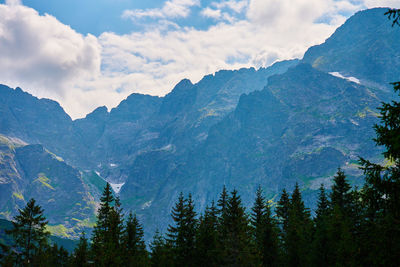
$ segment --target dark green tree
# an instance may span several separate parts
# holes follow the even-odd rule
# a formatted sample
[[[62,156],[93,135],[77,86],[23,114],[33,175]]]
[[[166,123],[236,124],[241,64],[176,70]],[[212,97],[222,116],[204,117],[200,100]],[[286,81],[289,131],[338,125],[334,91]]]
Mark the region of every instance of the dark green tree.
[[[217,208],[218,213],[219,223],[222,224],[226,217],[227,211],[228,200],[229,198],[228,193],[226,189],[225,184],[221,193],[217,203]],[[224,233],[221,233],[222,237],[227,233],[222,232]],[[222,230],[221,228],[220,230]]]
[[[173,254],[175,258],[175,262],[177,266],[193,266],[195,263],[194,251],[196,231],[197,223],[196,214],[194,210],[194,206],[193,201],[190,194],[188,199],[184,199],[183,193],[180,193],[178,200],[175,206],[172,210],[171,214],[174,224],[175,225],[169,225],[167,235],[168,241],[173,249]]]
[[[49,246],[45,249],[41,251],[39,255],[35,259],[32,265],[33,266],[58,266],[63,267],[68,266],[68,265],[70,261],[68,250],[67,252],[62,246],[60,247],[56,244],[51,245],[53,246]]]
[[[311,246],[310,248],[312,233],[312,225],[310,217],[310,212],[305,206],[303,201],[298,184],[296,183],[294,190],[293,190],[290,202],[289,210],[287,228],[287,232],[284,241],[286,264],[289,266],[308,266],[310,263],[310,254]]]
[[[390,9],[384,14],[387,15],[389,20],[393,20],[392,26],[395,26],[397,24],[399,27],[400,25],[400,9]]]
[[[45,216],[44,218],[43,209],[38,205],[37,205],[34,199],[30,199],[24,209],[18,209],[19,214],[13,218],[13,229],[6,232],[12,236],[15,243],[15,250],[20,252],[17,257],[17,265],[22,264],[20,265],[28,266],[34,262],[35,256],[48,247],[48,238],[49,234],[46,230],[47,222]]]
[[[213,201],[210,207],[206,207],[204,214],[199,220],[199,225],[197,233],[196,242],[196,266],[218,266],[218,257],[220,257],[218,247],[218,229],[217,231],[218,223],[217,210]]]
[[[137,218],[136,213],[134,216],[130,213],[126,222],[126,229],[124,233],[123,240],[124,248],[125,250],[124,261],[125,259],[124,266],[148,266],[148,255],[144,239],[144,234],[143,229]]]
[[[98,210],[96,226],[94,228],[92,239],[92,256],[95,266],[105,266],[122,265],[121,245],[120,243],[122,234],[123,224],[119,200],[115,200],[112,191],[111,186],[107,183],[100,200],[101,201],[99,210]]]
[[[317,205],[316,215],[314,219],[315,231],[313,240],[312,251],[312,262],[313,266],[328,266],[328,257],[329,253],[328,240],[328,227],[331,213],[329,207],[330,204],[326,194],[325,189],[322,183],[319,189],[319,194],[318,198]]]
[[[289,196],[285,189],[283,189],[282,192],[280,199],[277,204],[276,211],[276,213],[282,234],[282,236],[285,236],[287,231],[288,221],[289,217],[290,201]]]
[[[367,243],[373,248],[372,252],[367,246],[363,246],[362,253],[362,258],[367,258],[367,264],[387,266],[400,266],[400,259],[396,255],[400,255],[400,150],[400,102],[398,100],[388,103],[382,103],[380,109],[380,123],[374,126],[377,137],[374,139],[377,145],[385,147],[384,157],[391,163],[386,166],[374,163],[362,158],[360,159],[366,179],[365,185],[363,189],[363,200],[366,219],[363,223],[362,242]],[[389,9],[385,14],[393,22],[392,26],[400,25],[400,9]],[[393,83],[395,93],[400,94],[400,82]]]
[[[225,252],[226,254],[225,245],[228,241],[227,238],[227,234],[228,230],[226,227],[227,209],[229,196],[225,185],[224,185],[221,193],[219,198],[217,202],[217,209],[218,219],[217,230],[218,234],[217,251],[218,256],[219,254],[219,259],[220,265],[223,264],[224,261],[223,261],[226,257]]]
[[[253,239],[255,246],[255,253],[256,251],[255,260],[257,265],[266,266],[277,266],[279,257],[278,242],[278,237],[276,221],[273,218],[271,213],[270,206],[266,203],[265,199],[262,194],[262,190],[260,186],[259,186],[256,192],[256,196],[254,204],[252,208],[251,216],[250,223],[251,221]]]
[[[356,242],[355,235],[356,231],[355,204],[354,195],[343,171],[339,168],[336,175],[334,177],[330,198],[331,210],[332,215],[330,219],[329,228],[329,245],[328,243],[329,251],[328,260],[330,264],[349,265],[354,265],[356,262]]]
[[[89,266],[89,248],[88,241],[84,232],[83,231],[80,237],[79,242],[73,253],[71,257],[71,265],[74,267],[85,267]]]
[[[349,184],[343,171],[339,168],[334,178],[332,189],[330,196],[331,202],[332,207],[337,206],[338,209],[346,215],[350,215],[350,214],[352,210],[352,200],[351,185]]]
[[[224,249],[223,260],[223,265],[234,266],[251,266],[253,263],[253,253],[250,240],[251,240],[251,230],[249,226],[249,220],[237,191],[233,189],[227,203],[226,217],[222,226],[226,231],[226,239],[223,244]]]
[[[169,242],[166,242],[165,238],[160,234],[158,230],[157,230],[150,245],[150,260],[151,266],[156,267],[167,267],[174,266],[174,259],[172,254],[172,250],[170,246]]]
[[[118,196],[114,200],[114,204],[110,211],[109,232],[109,239],[106,243],[108,257],[110,261],[117,265],[122,265],[124,248],[122,242],[124,231],[124,224],[122,210],[120,200]]]

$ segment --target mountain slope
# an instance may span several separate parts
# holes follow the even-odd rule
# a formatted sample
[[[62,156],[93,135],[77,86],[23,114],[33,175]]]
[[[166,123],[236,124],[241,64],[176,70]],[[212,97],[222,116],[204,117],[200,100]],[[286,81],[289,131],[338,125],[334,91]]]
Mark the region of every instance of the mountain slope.
[[[17,213],[17,209],[23,207],[30,198],[34,198],[45,210],[45,216],[49,220],[50,228],[53,232],[66,237],[72,236],[77,237],[79,233],[83,228],[88,227],[93,223],[95,210],[94,199],[88,191],[86,186],[83,182],[79,171],[66,164],[62,159],[49,152],[41,145],[28,145],[4,136],[0,136],[0,167],[1,179],[0,188],[1,192],[0,203],[0,207],[3,217],[10,219]]]
[[[400,32],[396,27],[392,27],[391,24],[384,15],[388,8],[376,8],[357,13],[346,21],[345,24],[338,28],[332,36],[327,39],[325,43],[310,48],[304,55],[303,61],[310,64],[317,69],[327,72],[339,72],[345,76],[352,76],[359,79],[367,85],[391,88],[390,83],[398,80],[400,76],[400,51],[399,47],[400,39]]]
[[[362,183],[361,173],[355,163],[360,155],[381,160],[379,150],[375,148],[372,139],[374,133],[372,126],[377,120],[376,108],[381,102],[368,88],[317,70],[306,64],[302,64],[290,69],[284,74],[271,77],[267,86],[262,91],[258,91],[242,96],[235,110],[220,122],[211,128],[205,143],[187,153],[187,158],[176,158],[172,150],[165,150],[143,155],[133,165],[129,179],[121,192],[121,200],[128,206],[138,207],[150,224],[158,219],[159,227],[165,227],[165,221],[159,218],[164,215],[167,219],[168,213],[180,191],[192,193],[201,209],[218,195],[223,185],[238,189],[247,205],[251,205],[254,191],[258,183],[262,186],[269,198],[274,198],[284,188],[292,188],[297,180],[305,191],[307,203],[313,199],[321,182],[330,185],[329,181],[339,166],[343,168],[355,184]]]
[[[274,200],[281,189],[292,187],[296,181],[300,182],[307,202],[315,196],[315,191],[323,181],[327,185],[338,167],[343,167],[356,185],[363,181],[356,164],[358,154],[378,161],[383,159],[372,141],[374,134],[372,126],[377,120],[376,107],[391,97],[387,83],[398,79],[400,67],[398,44],[399,32],[392,29],[383,14],[386,9],[373,9],[357,13],[343,25],[323,44],[309,49],[300,64],[298,60],[279,62],[268,68],[222,71],[206,76],[196,84],[184,79],[165,97],[158,97],[133,94],[109,112],[101,106],[83,119],[72,121],[59,105],[50,100],[38,99],[18,89],[14,90],[5,86],[0,86],[0,132],[8,136],[7,142],[16,143],[15,138],[23,139],[14,148],[3,146],[1,162],[2,170],[0,190],[8,196],[18,193],[10,203],[0,198],[1,211],[6,212],[17,205],[22,191],[34,196],[51,195],[50,187],[37,188],[36,184],[54,186],[51,182],[64,179],[75,181],[65,185],[66,190],[77,192],[91,192],[92,197],[98,197],[105,180],[123,185],[120,194],[125,211],[134,210],[151,231],[158,227],[163,230],[169,221],[169,212],[180,191],[192,192],[199,208],[203,208],[206,202],[216,198],[223,185],[238,188],[247,206],[251,203],[256,184],[261,184],[270,198]],[[42,199],[59,220],[70,224],[76,214],[91,216],[64,202],[60,204],[68,215],[57,217],[55,208],[46,202],[51,198]],[[66,166],[57,165],[44,148],[54,152],[65,160]],[[74,204],[80,196],[86,204],[92,200],[84,194],[72,194]],[[60,176],[58,169],[65,168],[68,177]],[[51,174],[46,172],[47,166],[52,166]],[[33,161],[40,158],[39,164]]]

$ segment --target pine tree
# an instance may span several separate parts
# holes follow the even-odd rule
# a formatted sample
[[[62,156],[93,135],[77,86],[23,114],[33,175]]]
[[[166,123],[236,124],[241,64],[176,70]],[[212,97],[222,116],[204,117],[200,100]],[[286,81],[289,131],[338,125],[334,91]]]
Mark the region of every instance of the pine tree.
[[[289,217],[290,201],[289,196],[285,189],[283,189],[282,192],[280,199],[277,204],[276,210],[276,214],[278,218],[280,226],[282,232],[282,236],[285,236],[287,231],[288,221]]]
[[[172,211],[171,215],[175,225],[169,225],[168,230],[167,237],[168,235],[168,241],[171,245],[173,249],[175,260],[177,266],[189,266],[194,265],[195,258],[194,257],[194,250],[196,230],[197,225],[196,214],[194,209],[193,201],[190,194],[188,199],[184,199],[183,193],[180,193],[178,200],[175,206]]]
[[[227,205],[229,196],[228,195],[225,185],[224,186],[217,203],[219,220],[220,225],[225,218],[227,213]]]
[[[329,225],[329,243],[328,245],[329,249],[328,260],[330,264],[349,265],[355,264],[356,250],[356,241],[354,236],[355,230],[355,218],[353,213],[355,205],[351,188],[343,171],[339,168],[336,175],[335,174],[330,196],[331,202],[331,210],[332,214]]]
[[[134,216],[130,213],[127,220],[126,225],[126,229],[124,234],[123,241],[125,252],[124,261],[124,266],[148,266],[148,257],[145,243],[144,238],[144,234],[143,229],[138,220],[136,214]]]
[[[318,199],[317,204],[316,216],[314,220],[315,228],[315,232],[313,241],[312,252],[312,262],[314,266],[328,266],[328,256],[329,252],[328,241],[328,225],[330,218],[329,200],[328,199],[323,184],[320,185],[319,191],[319,195]]]
[[[183,263],[183,252],[185,243],[184,240],[185,208],[186,202],[184,198],[183,193],[181,192],[176,203],[171,212],[171,216],[175,225],[169,225],[168,229],[167,238],[168,243],[173,247],[174,251],[175,260],[178,262]]]
[[[85,267],[89,266],[89,250],[88,241],[84,232],[83,231],[80,237],[79,242],[77,246],[74,250],[73,254],[71,258],[71,265],[74,267]]]
[[[344,213],[344,215],[350,215],[352,206],[352,200],[351,187],[349,183],[348,183],[345,175],[343,171],[339,168],[336,175],[335,174],[332,189],[330,196],[332,207],[337,206],[340,211]]]
[[[151,256],[150,260],[151,266],[156,267],[167,267],[174,266],[173,256],[172,253],[171,248],[168,242],[166,242],[165,238],[160,234],[158,230],[157,230],[150,245],[150,250],[151,250],[150,254]]]
[[[184,253],[185,257],[184,261],[185,261],[186,266],[195,266],[195,250],[196,236],[198,224],[198,222],[196,218],[197,215],[194,209],[195,209],[193,200],[191,195],[190,193],[187,200],[187,204],[185,208],[185,236],[184,234],[185,240],[185,251]]]
[[[278,246],[278,240],[276,223],[271,214],[270,206],[266,203],[264,198],[262,194],[262,190],[260,186],[259,186],[256,192],[256,198],[253,206],[250,220],[252,227],[253,238],[255,245],[256,256],[256,260],[260,265],[265,266],[277,266],[279,253]]]
[[[109,234],[110,239],[106,242],[107,254],[110,262],[116,265],[122,265],[123,259],[123,249],[122,240],[124,231],[124,227],[122,210],[120,201],[119,197],[115,197],[114,204],[110,211]]]
[[[285,249],[286,253],[287,265],[290,266],[308,266],[310,258],[310,248],[312,231],[312,226],[309,211],[305,207],[300,191],[298,184],[296,182],[295,188],[292,193],[288,214],[287,231],[284,242]]]
[[[55,266],[64,267],[68,266],[70,260],[68,251],[65,250],[62,246],[60,247],[59,248],[57,244],[53,244],[53,245],[48,247],[44,250],[42,250],[42,252],[38,258],[36,258],[35,263],[34,261],[33,266]]]
[[[204,214],[199,220],[199,225],[197,233],[196,242],[196,266],[218,266],[218,258],[220,257],[218,247],[218,229],[217,231],[218,223],[217,210],[213,201],[210,207],[206,207]]]
[[[251,234],[249,225],[249,221],[239,195],[237,191],[233,189],[227,203],[226,217],[224,221],[223,220],[224,225],[222,226],[226,231],[227,236],[224,245],[224,264],[231,266],[247,266],[252,265],[253,262],[251,246],[250,239],[251,241]]]
[[[120,209],[118,199],[114,209],[113,205],[114,203],[114,198],[111,187],[108,183],[104,189],[103,194],[100,200],[101,201],[99,210],[98,210],[96,226],[94,228],[92,240],[92,257],[96,266],[108,266],[121,264],[122,259],[119,251],[120,247],[119,243],[122,226],[121,210]]]
[[[367,210],[367,219],[372,222],[368,227],[368,231],[372,232],[371,236],[375,237],[380,236],[377,240],[369,239],[372,246],[379,248],[377,253],[371,259],[380,264],[388,266],[400,265],[400,258],[394,255],[400,254],[400,154],[400,102],[396,100],[389,103],[383,103],[380,109],[380,123],[374,126],[377,137],[374,140],[376,144],[385,147],[384,157],[392,163],[388,166],[384,166],[376,164],[364,159],[360,159],[366,178],[366,183],[364,189],[364,199]],[[393,19],[393,25],[399,24],[399,10],[393,9],[387,12],[389,19]],[[395,93],[400,94],[400,82],[393,83]]]
[[[221,194],[217,202],[217,209],[218,219],[217,230],[218,234],[217,251],[218,256],[219,254],[219,258],[220,266],[224,261],[222,260],[226,258],[225,252],[226,254],[225,245],[228,241],[227,239],[227,235],[228,229],[226,228],[227,208],[229,196],[225,186],[224,184]]]
[[[12,236],[16,246],[15,250],[20,251],[20,253],[17,258],[17,265],[21,264],[28,267],[34,260],[35,255],[48,246],[48,238],[49,234],[46,230],[47,222],[43,214],[43,209],[38,205],[36,205],[35,201],[32,197],[28,202],[24,209],[18,209],[19,214],[13,218],[13,229],[6,232]]]

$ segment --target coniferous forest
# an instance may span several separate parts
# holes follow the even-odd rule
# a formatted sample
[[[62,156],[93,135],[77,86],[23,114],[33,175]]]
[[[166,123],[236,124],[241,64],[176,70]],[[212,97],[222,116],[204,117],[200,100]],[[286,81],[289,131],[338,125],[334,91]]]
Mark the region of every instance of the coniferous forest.
[[[83,232],[73,253],[69,253],[62,247],[49,243],[45,212],[32,198],[13,220],[13,229],[6,232],[15,242],[10,246],[2,245],[1,266],[400,266],[400,102],[394,101],[390,103],[383,103],[380,109],[380,123],[375,126],[376,136],[375,140],[376,144],[384,147],[384,157],[392,163],[384,166],[372,162],[361,157],[360,161],[366,182],[362,188],[355,188],[351,186],[342,170],[338,169],[330,188],[320,187],[316,209],[313,213],[305,205],[302,199],[301,188],[296,184],[292,192],[282,191],[277,202],[273,203],[265,198],[261,186],[256,192],[252,208],[248,210],[243,206],[239,192],[224,187],[217,201],[209,203],[205,210],[198,214],[192,196],[181,193],[171,212],[173,222],[168,228],[166,233],[156,232],[151,242],[146,244],[144,238],[144,228],[134,213],[127,214],[122,210],[119,198],[114,196],[109,183],[104,189],[97,215],[97,222],[92,235],[87,237]],[[399,24],[400,10],[391,10],[386,13],[394,24]],[[393,83],[395,92],[400,95],[400,82]]]

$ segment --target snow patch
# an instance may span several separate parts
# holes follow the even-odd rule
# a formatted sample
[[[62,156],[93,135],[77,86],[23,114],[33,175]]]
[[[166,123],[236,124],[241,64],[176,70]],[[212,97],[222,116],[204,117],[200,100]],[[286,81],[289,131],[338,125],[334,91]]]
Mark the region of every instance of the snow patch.
[[[359,126],[359,123],[358,123],[352,119],[350,119],[350,122],[355,125],[358,126]]]
[[[125,183],[116,184],[112,183],[109,182],[109,183],[112,188],[114,192],[118,194],[120,191],[122,187]]]
[[[343,79],[347,80],[351,82],[353,82],[359,84],[360,84],[360,80],[354,77],[346,77],[341,74],[342,73],[336,72],[329,72],[329,74],[331,74],[333,76]]]
[[[142,209],[149,208],[151,206],[152,202],[151,200],[147,202],[146,202],[142,205]]]
[[[164,146],[157,150],[161,151],[172,152],[176,151],[175,150],[175,146],[173,144],[169,144]]]

